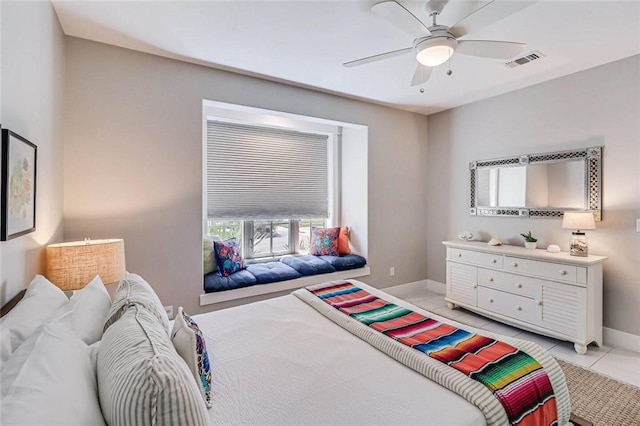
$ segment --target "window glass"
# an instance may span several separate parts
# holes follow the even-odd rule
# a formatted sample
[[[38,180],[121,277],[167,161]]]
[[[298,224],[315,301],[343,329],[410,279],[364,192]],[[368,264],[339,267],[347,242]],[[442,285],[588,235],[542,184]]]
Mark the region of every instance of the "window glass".
[[[276,255],[279,254],[284,254],[294,252],[291,248],[290,234],[291,222],[293,221],[287,220],[281,220],[277,221],[272,221],[272,254]]]
[[[265,257],[293,253],[291,249],[290,234],[291,220],[257,220],[252,222],[253,226],[252,253],[247,255],[251,257]]]
[[[236,238],[241,249],[243,257],[247,259],[279,256],[289,254],[308,254],[310,243],[311,227],[324,227],[326,222],[323,218],[313,219],[296,220],[282,219],[246,221],[238,220],[219,220],[211,219],[207,221],[209,235],[217,236],[223,239]]]
[[[298,221],[298,253],[303,254],[309,254],[310,245],[311,227],[324,227],[326,222],[324,219],[320,218],[318,219],[306,219]]]
[[[208,235],[217,236],[224,240],[234,237],[241,247],[243,239],[242,236],[243,225],[243,221],[239,220],[218,220],[210,219],[207,221],[208,229]]]

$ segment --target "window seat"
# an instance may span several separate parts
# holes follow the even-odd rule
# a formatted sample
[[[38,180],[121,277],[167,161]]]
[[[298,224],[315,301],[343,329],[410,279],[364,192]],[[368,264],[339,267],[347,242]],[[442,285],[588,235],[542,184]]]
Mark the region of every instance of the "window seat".
[[[205,293],[200,296],[200,306],[226,301],[298,288],[323,281],[352,278],[369,275],[370,271],[366,264],[366,258],[353,254],[344,256],[289,256],[282,258],[278,261],[261,261],[249,262],[246,269],[234,273],[224,278],[218,271],[204,275],[204,285]]]

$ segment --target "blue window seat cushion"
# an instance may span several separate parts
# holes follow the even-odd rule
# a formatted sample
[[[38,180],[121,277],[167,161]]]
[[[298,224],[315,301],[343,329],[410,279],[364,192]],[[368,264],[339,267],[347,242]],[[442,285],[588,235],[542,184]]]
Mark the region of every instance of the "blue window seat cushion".
[[[311,255],[305,255],[301,256],[293,256],[281,258],[279,261],[291,267],[304,276],[335,272],[336,268],[326,261],[317,256]]]
[[[245,269],[236,272],[226,277],[221,275],[220,272],[212,272],[204,276],[204,289],[207,293],[234,289],[251,286],[257,284],[258,282],[255,276]]]
[[[275,261],[271,261],[273,262],[248,264],[246,270],[255,276],[258,284],[263,284],[299,278],[303,275],[291,267],[281,262]]]
[[[353,254],[348,255],[340,256],[318,256],[323,260],[329,263],[338,271],[348,270],[353,269],[364,267],[366,264],[366,259],[359,255]]]
[[[353,254],[341,256],[322,256],[308,255],[283,257],[279,261],[271,259],[260,259],[248,262],[246,268],[235,272],[227,277],[221,275],[220,271],[204,274],[204,289],[206,293],[216,292],[252,286],[258,284],[264,284],[295,279],[304,276],[309,276],[360,268],[366,266],[366,259],[358,255]]]

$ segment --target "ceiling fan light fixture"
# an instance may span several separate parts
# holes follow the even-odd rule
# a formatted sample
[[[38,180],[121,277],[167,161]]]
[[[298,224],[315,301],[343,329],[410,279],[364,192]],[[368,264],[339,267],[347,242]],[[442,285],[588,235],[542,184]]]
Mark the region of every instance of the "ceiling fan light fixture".
[[[420,42],[415,46],[418,52],[416,56],[417,61],[426,66],[433,67],[437,66],[447,61],[453,54],[457,46],[457,42],[455,38],[445,37],[438,37],[434,38],[430,38]]]

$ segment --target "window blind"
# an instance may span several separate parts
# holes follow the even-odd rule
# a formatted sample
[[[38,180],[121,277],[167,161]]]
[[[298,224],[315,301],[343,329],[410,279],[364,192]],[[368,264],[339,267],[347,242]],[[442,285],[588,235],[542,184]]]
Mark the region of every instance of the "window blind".
[[[207,122],[207,208],[209,217],[223,219],[267,219],[328,218],[328,136],[291,130],[211,120]]]

